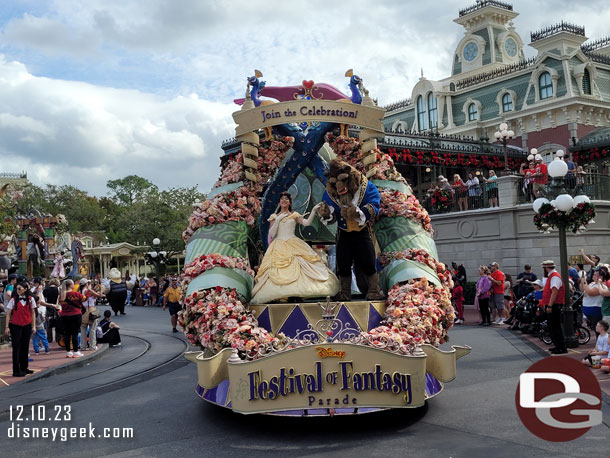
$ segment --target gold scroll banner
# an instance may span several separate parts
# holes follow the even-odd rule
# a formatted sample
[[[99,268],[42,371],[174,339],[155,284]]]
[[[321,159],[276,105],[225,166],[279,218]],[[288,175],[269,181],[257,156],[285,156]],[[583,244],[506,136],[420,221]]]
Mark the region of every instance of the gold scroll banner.
[[[297,100],[268,104],[248,109],[243,109],[232,114],[236,125],[236,136],[263,128],[282,124],[308,122],[314,121],[356,125],[372,130],[380,134],[384,133],[382,122],[384,115],[384,109],[376,106],[368,106],[346,102],[323,100]]]
[[[452,350],[447,351],[443,351],[429,344],[424,344],[421,347],[427,357],[426,362],[426,371],[442,382],[449,382],[455,379],[456,375],[456,360],[470,353],[471,351],[471,347],[465,346],[452,346]]]
[[[191,352],[185,352],[184,357],[197,365],[198,379],[198,384],[204,388],[210,389],[215,387],[229,377],[227,361],[232,353],[232,348],[226,348],[209,358],[205,358],[203,351]]]
[[[306,346],[269,355],[253,361],[229,361],[232,349],[225,349],[210,358],[205,358],[202,352],[187,352],[184,357],[197,364],[199,386],[212,389],[225,379],[230,379],[230,395],[233,410],[243,413],[258,413],[297,409],[360,407],[414,408],[423,405],[426,398],[425,385],[427,371],[442,382],[454,380],[456,373],[456,360],[470,352],[470,347],[454,347],[449,351],[443,351],[429,345],[422,345],[422,351],[411,356],[405,356],[366,346],[343,343],[332,343]]]

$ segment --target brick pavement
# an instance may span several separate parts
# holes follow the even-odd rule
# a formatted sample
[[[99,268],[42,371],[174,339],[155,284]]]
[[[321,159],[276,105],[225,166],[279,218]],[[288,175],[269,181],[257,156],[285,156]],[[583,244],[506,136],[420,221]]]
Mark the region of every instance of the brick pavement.
[[[98,348],[95,352],[90,350],[83,352],[84,356],[80,358],[66,358],[66,351],[55,342],[49,342],[50,354],[44,354],[44,348],[41,348],[40,354],[36,355],[30,342],[30,358],[34,360],[29,362],[29,368],[35,372],[25,377],[12,377],[12,350],[10,344],[0,346],[0,388],[24,381],[47,376],[57,371],[68,370],[68,365],[80,366],[97,357],[108,348],[108,344],[98,344]]]

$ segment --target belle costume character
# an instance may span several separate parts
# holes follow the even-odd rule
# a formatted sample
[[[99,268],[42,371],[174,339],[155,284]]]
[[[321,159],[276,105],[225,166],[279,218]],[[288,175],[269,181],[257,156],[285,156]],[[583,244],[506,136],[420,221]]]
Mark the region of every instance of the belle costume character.
[[[251,303],[258,304],[269,303],[283,298],[294,297],[304,298],[333,296],[339,291],[339,283],[337,277],[329,270],[320,257],[308,244],[294,235],[297,222],[305,226],[311,225],[317,209],[317,205],[306,220],[297,212],[283,212],[272,215],[269,220],[272,224],[269,233],[273,240],[267,249],[256,277],[256,283],[252,291],[253,296]]]

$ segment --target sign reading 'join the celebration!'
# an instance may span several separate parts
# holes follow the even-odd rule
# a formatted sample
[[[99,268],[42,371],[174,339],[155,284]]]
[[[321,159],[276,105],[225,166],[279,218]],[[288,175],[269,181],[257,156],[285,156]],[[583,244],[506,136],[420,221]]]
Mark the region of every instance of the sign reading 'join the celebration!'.
[[[426,356],[403,356],[368,347],[349,344],[325,344],[308,346],[286,351],[251,362],[228,362],[229,369],[232,410],[243,413],[258,413],[297,409],[379,407],[418,407],[424,404],[426,365]]]
[[[297,100],[293,101],[266,104],[256,107],[239,111],[233,113],[233,117],[236,124],[236,136],[263,128],[290,123],[313,122],[327,122],[357,125],[377,131],[383,132],[382,120],[384,115],[384,109],[376,106],[370,106],[338,101],[320,100]]]

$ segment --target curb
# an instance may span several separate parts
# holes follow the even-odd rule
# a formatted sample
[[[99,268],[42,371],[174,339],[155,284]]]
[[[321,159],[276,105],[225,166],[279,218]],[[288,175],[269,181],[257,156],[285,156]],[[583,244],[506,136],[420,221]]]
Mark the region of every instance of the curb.
[[[90,362],[95,360],[102,356],[109,348],[109,344],[98,345],[98,350],[93,353],[86,356],[74,359],[58,366],[51,367],[47,369],[31,375],[24,379],[11,384],[10,386],[16,386],[34,381],[40,379],[67,372],[73,368],[75,368],[83,366]]]

